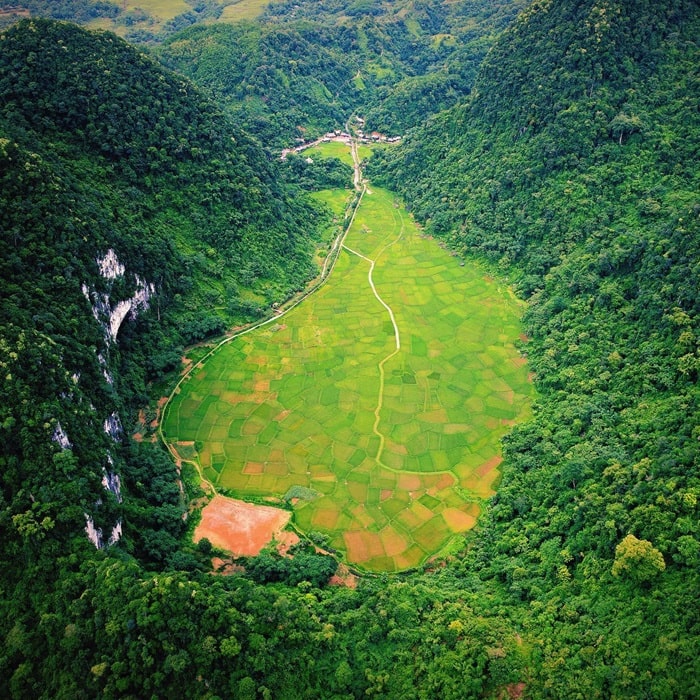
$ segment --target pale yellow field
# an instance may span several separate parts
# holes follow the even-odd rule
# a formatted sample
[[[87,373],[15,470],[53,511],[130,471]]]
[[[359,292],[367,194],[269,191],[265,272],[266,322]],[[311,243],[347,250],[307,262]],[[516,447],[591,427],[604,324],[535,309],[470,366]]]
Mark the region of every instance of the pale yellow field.
[[[229,5],[225,8],[221,16],[220,21],[234,22],[249,19],[254,19],[259,16],[268,4],[272,4],[267,0],[240,0]]]
[[[123,0],[125,1],[114,3],[120,5],[127,10],[141,9],[158,20],[165,21],[169,20],[180,14],[191,10],[193,8],[183,0]]]

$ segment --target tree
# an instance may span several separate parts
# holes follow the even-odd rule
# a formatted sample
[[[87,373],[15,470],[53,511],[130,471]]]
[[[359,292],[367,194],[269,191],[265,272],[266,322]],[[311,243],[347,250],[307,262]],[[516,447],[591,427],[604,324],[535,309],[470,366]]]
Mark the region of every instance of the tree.
[[[630,114],[621,111],[610,123],[609,128],[612,136],[618,139],[619,145],[622,145],[624,137],[643,130],[644,125],[642,121],[638,116]]]
[[[617,546],[612,570],[613,576],[626,576],[639,583],[648,582],[660,573],[665,570],[666,566],[661,552],[653,547],[652,543],[647,540],[641,540],[629,533]]]

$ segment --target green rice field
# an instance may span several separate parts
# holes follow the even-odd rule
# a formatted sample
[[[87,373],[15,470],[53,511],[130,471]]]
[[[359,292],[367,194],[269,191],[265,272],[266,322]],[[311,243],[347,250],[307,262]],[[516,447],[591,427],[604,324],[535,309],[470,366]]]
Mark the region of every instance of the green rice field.
[[[353,159],[347,144],[339,141],[330,141],[328,142],[322,142],[303,151],[304,156],[327,158],[337,158],[352,168],[354,165]],[[361,160],[369,158],[374,147],[369,144],[362,144],[358,146],[358,155]]]
[[[442,551],[473,526],[485,499],[493,495],[499,477],[500,439],[511,424],[528,418],[533,391],[525,364],[516,348],[521,307],[507,287],[492,279],[477,263],[462,263],[424,235],[390,192],[373,188],[364,196],[332,275],[322,287],[292,310],[264,326],[224,344],[181,384],[168,406],[163,424],[165,439],[174,449],[193,451],[205,476],[216,486],[243,498],[274,496],[294,502],[294,521],[299,530],[324,532],[349,563],[367,570],[392,572],[414,567]]]

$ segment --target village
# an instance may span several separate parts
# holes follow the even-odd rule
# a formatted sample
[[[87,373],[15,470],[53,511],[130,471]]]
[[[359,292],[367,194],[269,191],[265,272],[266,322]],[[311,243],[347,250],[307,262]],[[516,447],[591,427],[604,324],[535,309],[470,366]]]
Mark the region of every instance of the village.
[[[301,141],[297,146],[282,150],[280,159],[285,160],[288,153],[299,153],[309,148],[316,146],[321,143],[335,141],[350,145],[354,137],[348,131],[336,130],[328,132],[322,136],[312,141]],[[388,136],[376,131],[366,134],[363,129],[366,120],[355,115],[353,118],[357,124],[355,131],[356,135],[355,139],[359,144],[382,143],[395,143],[401,141],[401,136]],[[346,125],[346,129],[349,129],[349,125]]]

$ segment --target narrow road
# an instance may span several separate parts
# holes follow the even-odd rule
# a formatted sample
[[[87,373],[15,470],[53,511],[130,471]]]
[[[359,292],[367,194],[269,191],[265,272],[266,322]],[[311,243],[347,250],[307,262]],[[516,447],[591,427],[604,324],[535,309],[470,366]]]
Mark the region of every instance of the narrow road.
[[[192,364],[183,374],[170,393],[163,407],[158,427],[158,435],[172,456],[176,464],[180,462],[188,462],[194,465],[197,470],[202,482],[217,495],[216,485],[205,476],[198,459],[185,459],[178,452],[174,444],[167,439],[163,431],[163,425],[174,396],[179,393],[181,385],[188,380],[194,370],[201,368],[209,358],[223,346],[242,336],[268,324],[275,322],[295,308],[305,299],[324,285],[329,278],[335,266],[340,250],[344,247],[343,243],[352,225],[366,190],[366,185],[363,181],[357,149],[357,142],[354,138],[351,143],[351,150],[355,167],[354,186],[359,195],[354,203],[350,219],[346,226],[335,239],[325,261],[317,282],[282,309],[277,310],[274,314],[267,318],[252,324],[237,332],[225,337],[197,362]],[[393,316],[388,306],[382,302],[385,306]]]

